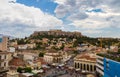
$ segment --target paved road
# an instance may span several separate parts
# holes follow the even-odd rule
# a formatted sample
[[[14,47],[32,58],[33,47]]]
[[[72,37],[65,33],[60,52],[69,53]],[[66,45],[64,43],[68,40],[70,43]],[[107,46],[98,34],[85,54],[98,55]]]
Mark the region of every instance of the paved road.
[[[62,67],[56,68],[58,67],[52,67],[48,70],[47,70],[44,77],[86,77],[86,76],[81,74],[77,72],[74,71],[76,70],[72,70],[72,72],[70,69]],[[73,61],[74,57],[74,56],[70,58],[71,59],[67,61],[66,64],[67,67],[74,67],[74,59]]]

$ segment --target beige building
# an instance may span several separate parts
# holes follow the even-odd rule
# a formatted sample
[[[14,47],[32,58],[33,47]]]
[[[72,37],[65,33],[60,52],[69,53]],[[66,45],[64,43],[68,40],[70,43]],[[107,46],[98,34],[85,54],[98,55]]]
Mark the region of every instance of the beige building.
[[[44,59],[46,62],[51,64],[52,63],[61,63],[63,59],[62,54],[60,52],[54,51],[50,51],[46,53],[45,52]]]
[[[14,41],[9,43],[10,46],[16,47],[18,45],[17,40]]]
[[[96,56],[97,55],[88,53],[85,53],[77,55],[74,59],[74,66],[75,68],[80,70],[84,72],[87,72],[94,73],[96,69]]]
[[[9,65],[8,62],[9,64],[9,62],[12,58],[11,53],[7,52],[0,52],[0,68],[5,69],[8,69]],[[0,69],[0,70],[1,70],[2,69]]]
[[[8,37],[3,36],[0,41],[0,50],[3,51],[7,51],[8,49]]]
[[[32,62],[32,60],[30,61],[25,61],[27,62],[26,67],[30,67],[34,70],[37,70],[41,68],[42,64],[42,60],[39,58],[34,59]]]
[[[34,43],[30,44],[26,44],[27,48],[28,49],[32,49],[36,47],[36,44]]]
[[[18,49],[22,50],[31,49],[32,49],[37,45],[34,43],[30,44],[28,44],[18,45]]]
[[[5,76],[7,71],[8,71],[9,67],[9,64],[8,64],[12,57],[11,58],[11,53],[7,52],[0,52],[0,77],[4,77]]]

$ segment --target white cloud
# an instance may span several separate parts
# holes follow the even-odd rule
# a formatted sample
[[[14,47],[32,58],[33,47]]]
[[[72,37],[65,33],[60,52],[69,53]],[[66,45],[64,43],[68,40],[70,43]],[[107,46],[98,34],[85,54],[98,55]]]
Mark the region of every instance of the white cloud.
[[[40,30],[47,30],[53,28],[57,26],[61,26],[63,22],[57,18],[53,16],[43,12],[38,8],[33,7],[29,7],[23,4],[18,3],[14,3],[17,1],[12,2],[10,2],[14,0],[1,0],[0,1],[0,33],[2,30],[2,32],[9,30],[7,31],[11,34],[11,33],[15,32],[17,36],[21,36],[20,35],[17,35],[17,31],[15,30],[19,29],[21,30],[21,34],[23,29],[24,31],[22,32],[28,33],[27,31],[31,32],[29,31]],[[4,28],[8,28],[7,30]],[[24,36],[24,33],[23,34],[22,36]],[[8,29],[13,29],[11,30]]]
[[[120,23],[119,20],[120,22],[119,16],[120,18],[120,15],[115,13],[87,13],[89,17],[85,19],[81,20],[75,20],[69,25],[73,25],[79,28],[88,29],[95,29],[93,30],[97,29],[100,29],[112,27],[120,27]]]
[[[64,17],[70,10],[68,9],[71,8],[69,5],[58,5],[55,11],[53,12],[55,12],[57,17],[60,18]]]
[[[67,1],[65,0],[54,0],[54,2],[59,4],[63,4]]]
[[[85,12],[85,10],[86,8],[95,7],[100,3],[100,1],[92,0],[63,0],[65,1],[59,0],[53,0],[56,2],[58,2],[58,3],[60,5],[57,6],[55,10],[56,16],[59,16],[60,18],[65,17],[64,16],[69,14],[70,15],[75,14],[73,13],[78,13],[81,12],[79,13],[84,12]],[[59,2],[63,2],[61,3],[59,3]],[[82,15],[84,13],[81,14]],[[60,16],[61,16],[62,17],[60,17]]]
[[[82,32],[86,33],[93,33],[94,36],[94,33],[105,32],[107,31],[104,31],[105,29],[108,30],[112,28],[114,29],[111,29],[115,31],[117,27],[119,30],[120,26],[120,9],[119,11],[120,7],[119,8],[120,4],[120,0],[65,0],[65,2],[61,1],[63,2],[61,5],[61,3],[57,6],[55,10],[56,16],[59,16],[57,17],[61,18],[65,17],[66,19],[66,21],[70,21],[68,25],[70,25],[71,27],[71,25],[75,27],[75,29],[87,30]],[[95,10],[91,12],[86,12],[92,9],[98,9],[102,10],[97,12],[96,10]],[[109,36],[112,36],[110,33]],[[55,1],[60,1],[58,0],[57,0]],[[117,35],[113,35],[113,36],[115,36]],[[112,30],[111,32],[113,32]],[[104,33],[103,34],[104,36]]]

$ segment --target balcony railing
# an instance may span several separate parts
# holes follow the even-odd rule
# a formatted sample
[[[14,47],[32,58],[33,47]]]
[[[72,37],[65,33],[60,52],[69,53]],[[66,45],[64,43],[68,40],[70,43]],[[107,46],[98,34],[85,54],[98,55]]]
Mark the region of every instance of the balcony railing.
[[[104,72],[101,70],[97,68],[96,67],[96,71],[100,73],[102,75],[104,75]]]
[[[101,60],[97,59],[97,62],[101,64],[103,64],[103,60],[102,62]]]
[[[102,66],[98,64],[96,64],[96,67],[98,67],[102,69],[103,70],[104,69],[103,66]]]

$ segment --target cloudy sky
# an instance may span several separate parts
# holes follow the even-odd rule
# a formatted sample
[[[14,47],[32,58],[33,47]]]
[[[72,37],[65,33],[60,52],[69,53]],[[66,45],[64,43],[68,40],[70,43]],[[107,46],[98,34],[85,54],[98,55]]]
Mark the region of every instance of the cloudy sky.
[[[92,37],[119,37],[120,39],[120,0],[0,0],[0,34],[11,35],[11,36],[20,37],[28,36],[35,31],[47,30],[52,29],[61,29],[65,31],[78,31],[85,35]]]

